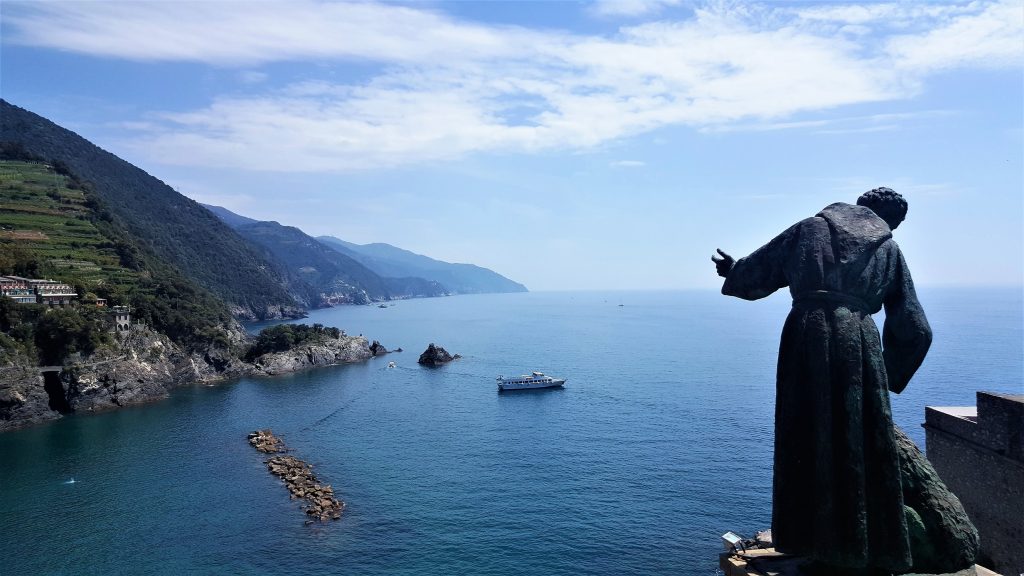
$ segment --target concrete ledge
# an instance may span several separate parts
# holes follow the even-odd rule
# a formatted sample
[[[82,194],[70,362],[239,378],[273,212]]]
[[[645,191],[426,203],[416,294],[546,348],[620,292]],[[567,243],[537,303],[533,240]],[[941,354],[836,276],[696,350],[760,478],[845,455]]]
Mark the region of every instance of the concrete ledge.
[[[726,576],[810,576],[800,568],[807,561],[802,557],[795,557],[775,552],[773,548],[762,550],[752,550],[742,554],[735,554],[727,552],[720,553],[719,567]],[[903,576],[1002,576],[982,566],[975,565],[957,572],[942,575],[934,574],[908,574]]]

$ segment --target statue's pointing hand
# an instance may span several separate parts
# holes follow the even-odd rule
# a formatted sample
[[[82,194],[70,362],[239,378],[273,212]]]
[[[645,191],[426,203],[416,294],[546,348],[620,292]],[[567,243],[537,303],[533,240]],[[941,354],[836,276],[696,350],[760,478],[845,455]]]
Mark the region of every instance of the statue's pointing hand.
[[[718,275],[724,278],[728,276],[729,273],[735,264],[735,259],[720,249],[716,249],[719,256],[712,255],[711,260],[715,263]]]

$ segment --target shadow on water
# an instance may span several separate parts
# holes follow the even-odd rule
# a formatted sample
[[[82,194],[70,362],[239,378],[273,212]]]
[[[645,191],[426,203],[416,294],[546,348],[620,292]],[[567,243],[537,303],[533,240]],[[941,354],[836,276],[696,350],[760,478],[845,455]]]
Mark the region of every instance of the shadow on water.
[[[550,387],[548,388],[538,388],[528,389],[506,390],[500,389],[497,391],[498,397],[502,399],[518,397],[528,397],[549,394],[558,394],[566,392],[564,387]]]

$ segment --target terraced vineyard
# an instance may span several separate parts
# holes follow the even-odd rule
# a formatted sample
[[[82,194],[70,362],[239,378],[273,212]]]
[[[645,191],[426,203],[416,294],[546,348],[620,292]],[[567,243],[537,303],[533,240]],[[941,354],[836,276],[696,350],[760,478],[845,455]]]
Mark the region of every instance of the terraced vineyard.
[[[0,160],[0,248],[11,253],[18,252],[34,259],[38,265],[38,275],[78,285],[90,291],[103,287],[105,292],[134,285],[138,282],[139,274],[122,266],[117,243],[106,237],[93,222],[96,217],[85,193],[78,183],[58,173],[45,163]]]

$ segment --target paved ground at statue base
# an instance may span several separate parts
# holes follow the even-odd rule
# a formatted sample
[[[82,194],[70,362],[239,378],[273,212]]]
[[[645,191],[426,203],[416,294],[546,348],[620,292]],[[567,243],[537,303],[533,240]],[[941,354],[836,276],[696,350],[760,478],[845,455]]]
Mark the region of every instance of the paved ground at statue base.
[[[776,552],[772,548],[749,550],[741,555],[737,555],[725,552],[720,555],[720,568],[726,576],[808,576],[799,568],[805,562],[804,558],[784,555]],[[964,570],[944,575],[914,574],[908,574],[903,576],[1000,576],[999,574],[981,566],[974,565]]]

